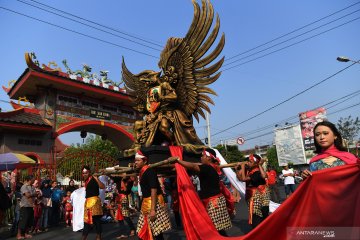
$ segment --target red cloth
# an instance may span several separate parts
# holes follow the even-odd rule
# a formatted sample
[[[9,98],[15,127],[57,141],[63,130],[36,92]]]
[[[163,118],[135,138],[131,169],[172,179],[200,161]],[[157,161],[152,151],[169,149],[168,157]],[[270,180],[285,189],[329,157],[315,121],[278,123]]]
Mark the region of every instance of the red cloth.
[[[124,217],[121,210],[122,206],[121,208],[121,204],[116,205],[118,206],[116,210],[115,218],[117,221],[121,221],[124,220]]]
[[[217,231],[200,199],[185,169],[179,164],[175,164],[177,175],[177,183],[179,196],[180,208],[184,229],[186,236],[187,240],[196,240],[201,239],[212,240],[221,239],[221,237]],[[181,146],[170,146],[170,151],[172,156],[178,156],[182,161],[182,152],[183,150]]]
[[[220,191],[225,198],[226,200],[226,204],[229,215],[231,216],[235,214],[235,201],[233,196],[229,189],[228,189],[222,181],[220,181]]]
[[[151,232],[150,225],[148,222],[148,216],[146,215],[144,215],[144,224],[143,226],[138,233],[138,237],[143,240],[153,240],[153,237]]]
[[[36,204],[33,209],[34,209],[34,217],[36,218],[40,218],[42,214],[42,208],[40,204]]]
[[[194,188],[184,168],[178,164],[175,164],[177,174],[180,208],[183,220],[184,229],[187,239],[192,240],[198,239],[211,240],[235,239],[240,240],[247,239],[251,240],[256,239],[274,239],[283,240],[287,239],[287,227],[360,227],[360,218],[358,213],[360,212],[360,164],[347,165],[321,170],[314,172],[312,176],[305,180],[291,196],[273,213],[268,217],[255,229],[250,232],[246,235],[237,237],[224,237],[219,235],[211,221]],[[177,156],[182,159],[182,147],[170,147],[172,156]]]
[[[243,237],[243,239],[268,239],[269,235],[273,239],[287,239],[287,227],[360,227],[360,164],[354,164],[352,165],[346,165],[317,171],[312,173],[312,176],[305,180],[289,198],[273,213],[268,217],[255,229]]]
[[[359,159],[359,158],[352,154],[348,152],[338,150],[334,145],[317,155],[313,157],[310,161],[310,163],[323,159],[327,157],[332,156],[340,159],[346,163],[347,164],[353,164],[360,160]]]
[[[70,201],[70,197],[66,196],[66,198],[65,196],[63,200],[64,206],[66,211],[73,211],[73,207]]]

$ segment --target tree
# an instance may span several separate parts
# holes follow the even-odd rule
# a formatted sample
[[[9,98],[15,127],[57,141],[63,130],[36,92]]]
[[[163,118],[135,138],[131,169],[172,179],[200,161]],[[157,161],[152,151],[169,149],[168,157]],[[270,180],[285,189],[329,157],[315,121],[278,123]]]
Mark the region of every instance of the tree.
[[[281,172],[281,167],[279,166],[278,159],[277,155],[276,146],[273,146],[268,149],[266,154],[268,161],[268,166],[272,166],[277,172]]]
[[[342,138],[348,140],[349,142],[353,142],[356,137],[359,133],[360,129],[360,122],[359,117],[357,117],[354,119],[353,119],[350,114],[348,117],[344,118],[341,117],[338,121],[337,124],[338,129],[341,134]]]
[[[222,145],[217,145],[215,148],[217,149],[228,163],[235,162],[239,162],[242,158],[243,160],[243,154],[239,151],[237,146],[234,146],[226,145],[226,147]]]
[[[100,152],[116,159],[120,156],[121,152],[119,150],[111,141],[107,140],[103,140],[102,141],[101,136],[95,135],[91,135],[86,138],[86,139],[84,144],[73,144],[64,151],[67,155],[82,151],[95,151]]]

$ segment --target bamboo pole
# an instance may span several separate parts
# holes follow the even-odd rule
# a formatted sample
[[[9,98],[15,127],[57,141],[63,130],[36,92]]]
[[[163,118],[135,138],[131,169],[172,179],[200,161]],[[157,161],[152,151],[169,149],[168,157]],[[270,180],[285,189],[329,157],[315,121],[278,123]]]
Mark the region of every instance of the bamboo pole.
[[[114,170],[116,171],[111,170],[101,169],[104,170],[95,174],[98,175],[103,175],[101,174],[110,175],[116,175],[123,176],[122,174],[124,173],[129,174],[136,171],[136,169],[132,168],[124,167],[119,170]],[[175,164],[171,164],[178,160],[178,157],[170,157],[167,159],[153,164],[149,164],[149,167],[152,168],[162,167],[163,168],[169,168],[167,167],[173,168]]]
[[[136,169],[129,167],[115,167],[115,171],[113,170],[100,169],[103,170],[98,173],[96,173],[96,175],[100,175],[104,174],[116,177],[136,176],[139,174],[135,173]],[[167,159],[153,164],[149,164],[150,169],[151,168],[162,168],[164,169],[168,168],[172,168],[171,169],[170,171],[174,171],[175,164],[174,164],[178,159],[178,157],[170,157]],[[220,169],[225,168],[235,168],[238,164],[238,162],[234,163],[232,163],[220,165]]]

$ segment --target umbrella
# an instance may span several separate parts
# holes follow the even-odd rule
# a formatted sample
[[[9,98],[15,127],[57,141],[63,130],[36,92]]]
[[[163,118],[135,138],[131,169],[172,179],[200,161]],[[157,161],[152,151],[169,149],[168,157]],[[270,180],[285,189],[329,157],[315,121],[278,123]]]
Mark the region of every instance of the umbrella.
[[[32,159],[22,154],[12,153],[3,153],[5,154],[0,154],[0,171],[5,170],[11,170],[15,169],[26,168],[32,165],[37,163]]]

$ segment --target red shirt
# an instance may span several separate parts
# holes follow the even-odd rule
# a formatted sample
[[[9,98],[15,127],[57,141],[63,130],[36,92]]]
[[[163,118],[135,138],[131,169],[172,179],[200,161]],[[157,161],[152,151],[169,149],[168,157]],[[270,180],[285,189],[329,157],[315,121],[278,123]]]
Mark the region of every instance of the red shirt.
[[[276,183],[276,179],[277,175],[275,170],[271,170],[267,172],[268,180],[268,185],[274,185]]]

